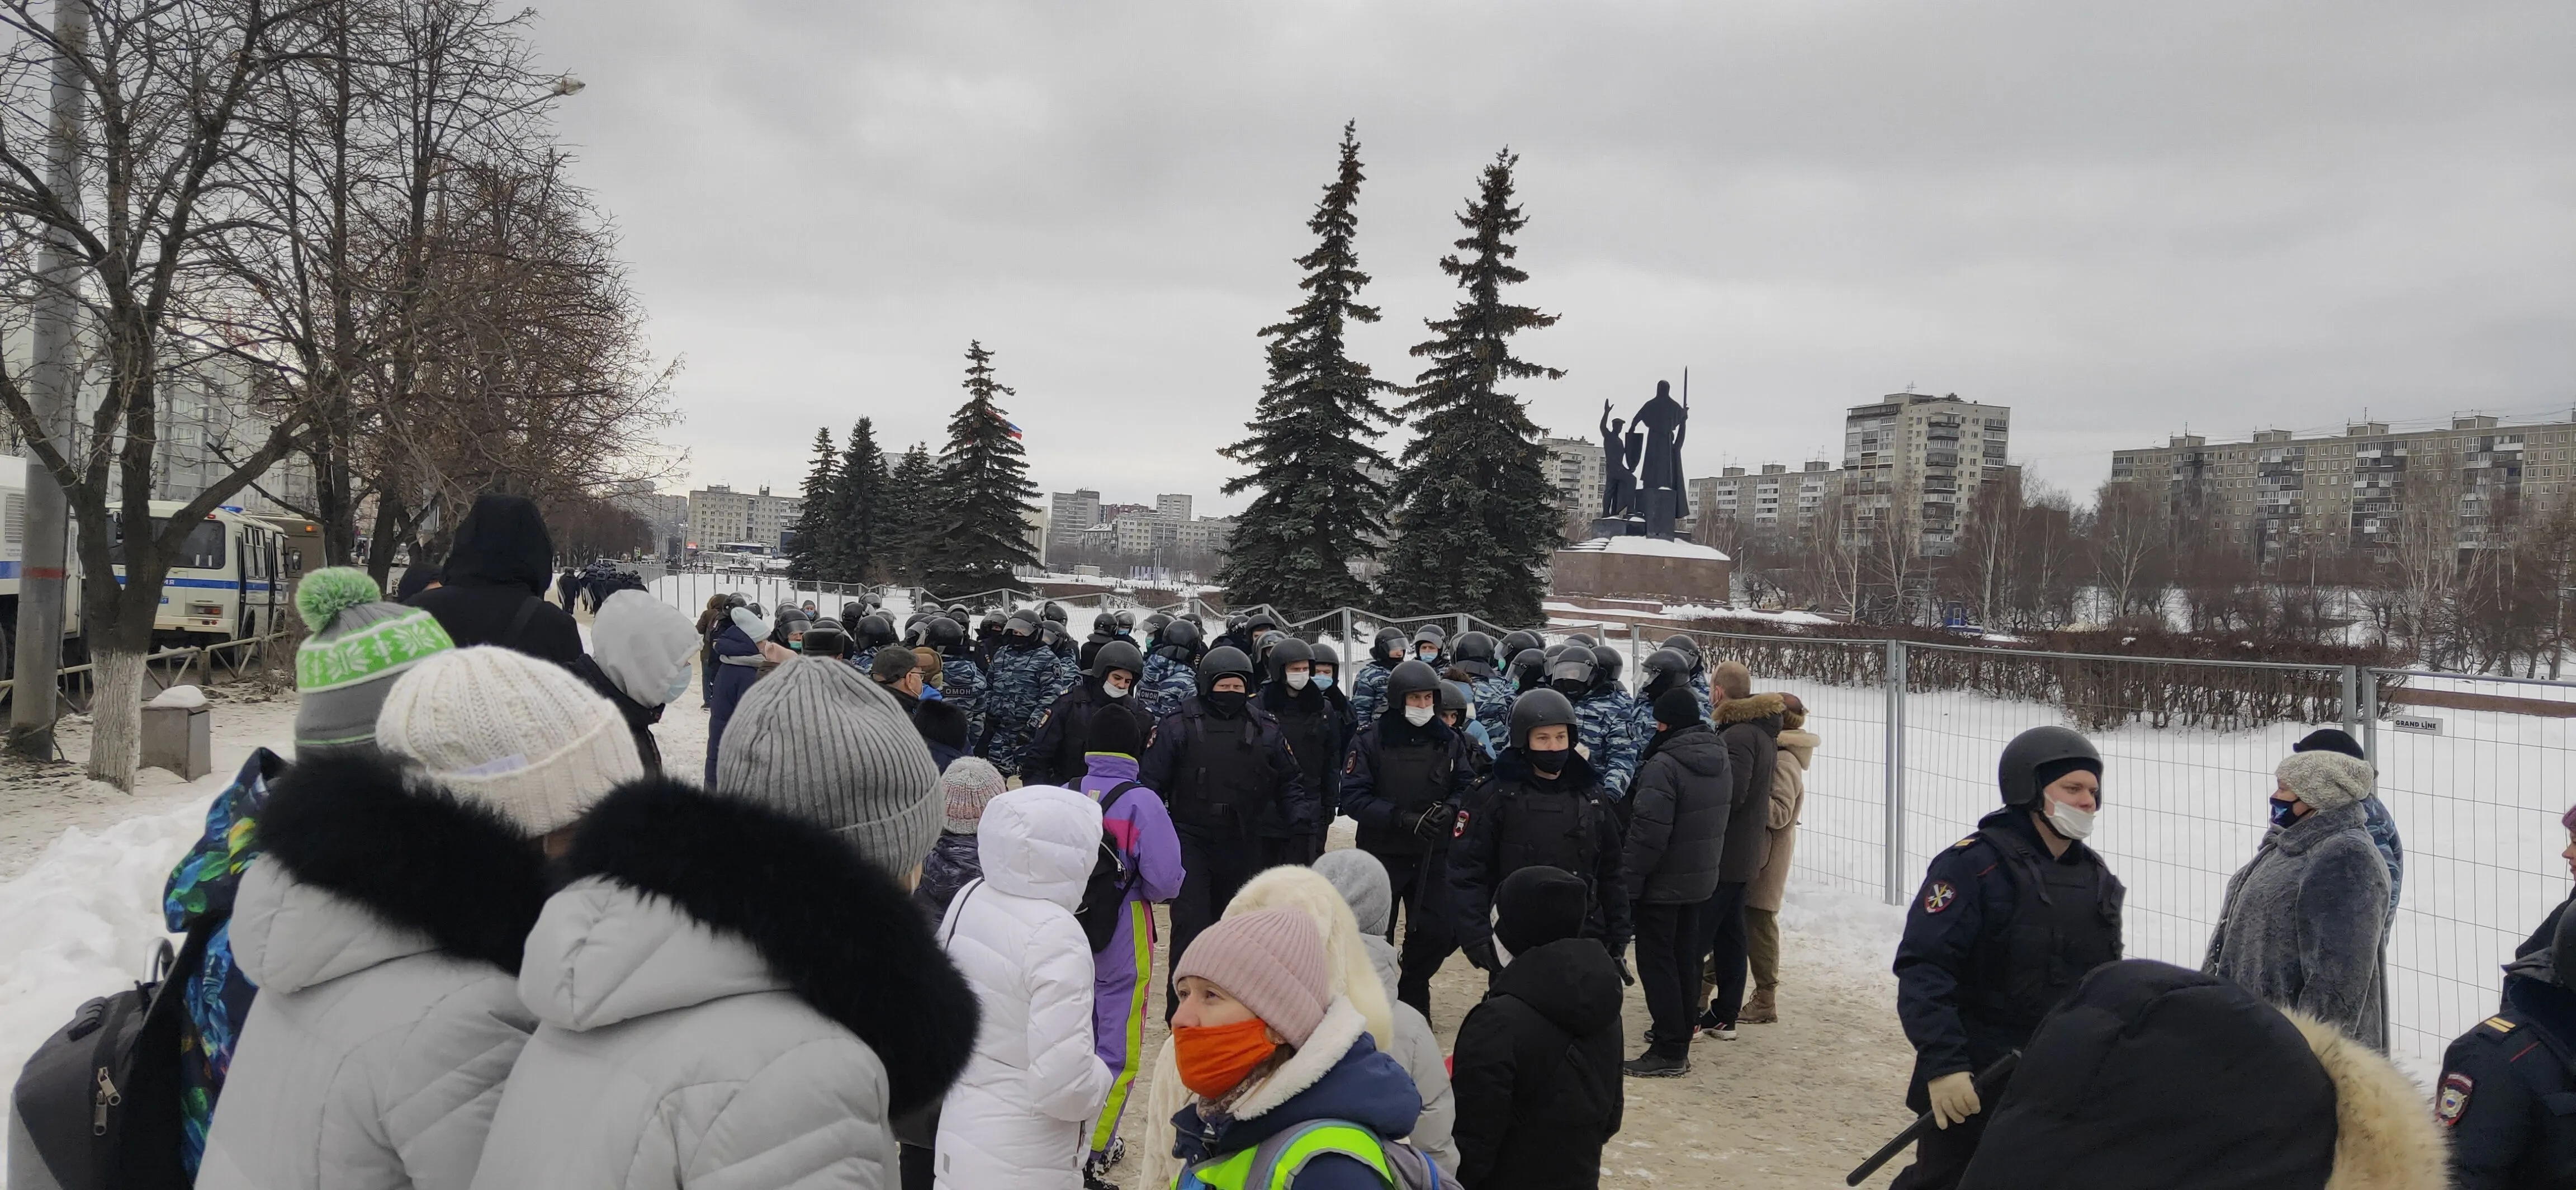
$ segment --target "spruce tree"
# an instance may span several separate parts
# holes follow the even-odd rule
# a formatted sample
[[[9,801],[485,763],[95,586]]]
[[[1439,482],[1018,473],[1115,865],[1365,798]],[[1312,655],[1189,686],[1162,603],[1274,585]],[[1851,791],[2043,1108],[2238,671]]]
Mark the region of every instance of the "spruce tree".
[[[1392,613],[1462,609],[1504,626],[1542,622],[1540,568],[1559,539],[1559,522],[1539,431],[1519,398],[1501,389],[1506,382],[1535,377],[1558,378],[1564,373],[1513,357],[1508,346],[1513,334],[1553,325],[1558,317],[1504,301],[1503,287],[1526,281],[1527,274],[1510,263],[1518,250],[1509,240],[1527,221],[1512,199],[1515,156],[1505,149],[1483,170],[1478,193],[1458,219],[1468,233],[1440,263],[1466,293],[1447,319],[1425,321],[1435,336],[1410,352],[1428,361],[1397,412],[1412,419],[1416,435],[1406,448],[1392,488],[1394,536],[1380,588]]]
[[[968,397],[951,418],[933,523],[939,534],[929,545],[923,584],[942,595],[963,595],[1009,584],[1013,566],[1036,564],[1026,545],[1024,512],[1039,493],[1026,479],[1025,451],[996,398],[1015,393],[995,380],[990,351],[971,341],[964,382]]]
[[[801,582],[837,580],[841,558],[833,533],[837,523],[833,498],[839,457],[827,428],[818,428],[811,465],[801,488],[800,514],[785,552],[789,562],[789,576]]]
[[[1245,439],[1219,452],[1252,469],[1223,487],[1228,496],[1255,489],[1260,493],[1237,520],[1217,581],[1234,604],[1269,603],[1301,612],[1363,602],[1366,586],[1352,574],[1352,563],[1375,555],[1388,493],[1367,469],[1387,467],[1387,458],[1373,446],[1388,415],[1376,404],[1377,393],[1393,388],[1347,354],[1347,325],[1379,321],[1378,309],[1356,302],[1356,294],[1370,279],[1357,266],[1355,204],[1363,178],[1354,123],[1344,129],[1336,178],[1326,189],[1307,225],[1318,238],[1316,248],[1295,262],[1307,272],[1300,285],[1305,295],[1283,321],[1259,330],[1268,343],[1269,376]]]
[[[933,522],[934,501],[940,497],[938,469],[925,444],[915,442],[892,469],[884,494],[885,512],[878,531],[882,563],[889,581],[920,582],[928,543],[935,539],[937,528]]]
[[[876,442],[871,418],[862,417],[854,425],[839,463],[833,495],[835,543],[848,581],[879,581],[885,572],[882,550],[884,503],[888,478],[884,458]]]

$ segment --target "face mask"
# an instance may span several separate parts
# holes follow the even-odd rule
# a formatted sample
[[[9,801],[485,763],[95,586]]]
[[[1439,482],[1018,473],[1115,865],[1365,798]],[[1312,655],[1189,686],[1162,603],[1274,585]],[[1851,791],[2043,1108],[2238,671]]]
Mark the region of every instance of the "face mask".
[[[1439,656],[1438,649],[1433,647],[1425,647],[1417,651],[1417,657],[1426,662],[1431,662]]]
[[[662,702],[667,705],[680,699],[691,684],[692,674],[687,665],[682,665],[676,673],[664,695]]]
[[[2050,799],[2046,821],[2062,836],[2071,840],[2083,840],[2092,833],[2096,812],[2084,810]]]
[[[1404,717],[1409,724],[1418,727],[1427,724],[1434,715],[1434,708],[1408,706],[1404,708]]]
[[[1571,701],[1579,701],[1589,693],[1590,682],[1577,679],[1559,679],[1550,683],[1551,687]]]
[[[1247,704],[1248,694],[1242,691],[1214,691],[1205,696],[1205,700],[1209,707],[1221,717],[1231,719],[1241,714]]]
[[[1285,676],[1285,682],[1291,690],[1302,690],[1308,685],[1311,679],[1310,675],[1306,673],[1290,673]]]
[[[1251,1018],[1231,1025],[1200,1027],[1175,1027],[1169,1030],[1181,1084],[1204,1100],[1213,1100],[1236,1088],[1258,1066],[1272,1056],[1277,1047],[1266,1035],[1267,1027],[1259,1018]]]
[[[1105,696],[1114,699],[1125,697],[1129,692],[1129,687],[1118,685],[1104,681],[1102,685],[1102,691]]]
[[[1320,689],[1330,689],[1334,683],[1334,674],[1317,674],[1312,677],[1313,684]]]
[[[2295,803],[2273,799],[2269,804],[2270,808],[2270,820],[2275,827],[2287,828],[2296,822],[2298,817],[2295,810]]]
[[[1544,777],[1553,777],[1564,770],[1570,750],[1565,748],[1551,749],[1524,748],[1525,752],[1534,771]]]

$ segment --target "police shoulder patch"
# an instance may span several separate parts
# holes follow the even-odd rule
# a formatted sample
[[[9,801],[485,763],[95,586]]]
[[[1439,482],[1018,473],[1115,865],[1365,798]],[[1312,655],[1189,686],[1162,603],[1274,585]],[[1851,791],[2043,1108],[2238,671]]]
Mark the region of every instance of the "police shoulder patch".
[[[1470,812],[1462,808],[1457,813],[1453,833],[1453,838],[1463,837],[1468,827],[1470,819]]]
[[[2490,1017],[2481,1023],[2481,1028],[2489,1030],[2499,1036],[2510,1034],[2517,1028],[2519,1023],[2499,1015]]]
[[[1957,889],[1950,882],[1935,880],[1926,887],[1922,900],[1922,908],[1928,914],[1939,914],[1955,904],[1957,897]]]
[[[1953,850],[1960,850],[1968,848],[1977,842],[1979,836],[1971,835],[1960,840],[1951,846]]]
[[[2454,1127],[2467,1109],[2475,1082],[2468,1076],[2458,1072],[2449,1072],[2444,1075],[2440,1085],[2436,1105],[2436,1120],[2445,1127]]]

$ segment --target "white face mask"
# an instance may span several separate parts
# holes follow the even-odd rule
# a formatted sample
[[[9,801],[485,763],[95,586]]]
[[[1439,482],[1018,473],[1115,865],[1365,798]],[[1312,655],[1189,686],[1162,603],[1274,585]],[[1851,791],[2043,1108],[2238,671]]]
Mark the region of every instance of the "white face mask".
[[[1433,717],[1436,709],[1429,707],[1421,707],[1407,706],[1404,710],[1405,719],[1410,724],[1418,727],[1427,724]]]
[[[2062,836],[2071,840],[2083,840],[2093,831],[2096,812],[2083,810],[2053,799],[2048,799],[2047,822]]]
[[[684,663],[675,675],[662,700],[663,705],[668,705],[682,697],[690,685],[693,675],[691,669]]]
[[[1102,684],[1102,691],[1106,696],[1114,699],[1125,697],[1129,692],[1130,687],[1104,680]]]
[[[1429,646],[1417,650],[1417,657],[1426,662],[1433,661],[1438,655],[1438,648]]]
[[[1310,675],[1303,672],[1292,672],[1285,675],[1286,684],[1293,690],[1301,690],[1307,686],[1310,680]]]

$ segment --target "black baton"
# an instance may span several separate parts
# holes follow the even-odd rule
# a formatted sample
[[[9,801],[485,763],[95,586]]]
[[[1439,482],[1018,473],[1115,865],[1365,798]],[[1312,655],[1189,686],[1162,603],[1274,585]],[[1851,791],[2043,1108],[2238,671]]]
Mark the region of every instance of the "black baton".
[[[1858,1186],[1934,1126],[1935,1113],[1927,1111],[1850,1173],[1844,1182],[1849,1188]],[[1991,1110],[2000,1089],[2016,1068],[2022,1052],[2015,1050],[2004,1056],[1975,1078],[1974,1085],[1980,1101],[1980,1111]]]

